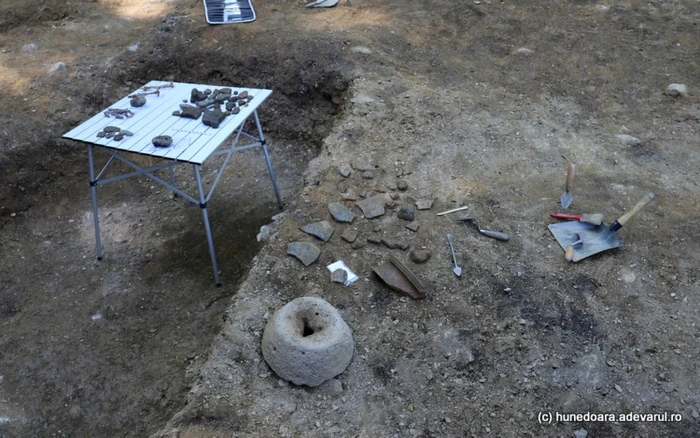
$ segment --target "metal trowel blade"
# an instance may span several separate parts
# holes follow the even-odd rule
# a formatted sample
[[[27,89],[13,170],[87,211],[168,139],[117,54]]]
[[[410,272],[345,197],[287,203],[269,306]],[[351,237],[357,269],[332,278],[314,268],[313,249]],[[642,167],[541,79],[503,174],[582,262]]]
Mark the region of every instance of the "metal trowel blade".
[[[569,191],[568,191],[561,195],[560,199],[561,207],[565,210],[570,206],[573,200],[573,197]]]
[[[461,275],[462,269],[460,268],[462,267],[455,267],[454,269],[453,267],[453,271],[459,278]]]
[[[581,243],[572,247],[574,253],[572,254],[567,253],[567,260],[574,262],[576,262],[598,253],[614,248],[620,247],[624,244],[616,235],[615,233],[608,230],[602,234],[590,240],[582,239]]]
[[[565,251],[576,242],[580,240],[584,242],[592,240],[602,235],[608,231],[608,226],[604,224],[596,225],[575,221],[562,223],[550,224],[548,228],[557,241],[561,248]]]

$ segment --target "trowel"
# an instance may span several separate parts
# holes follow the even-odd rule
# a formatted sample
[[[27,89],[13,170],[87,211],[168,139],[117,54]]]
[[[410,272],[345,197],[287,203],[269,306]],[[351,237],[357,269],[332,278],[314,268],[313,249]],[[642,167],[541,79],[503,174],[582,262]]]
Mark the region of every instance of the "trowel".
[[[649,193],[642,199],[629,211],[608,227],[604,224],[596,225],[580,222],[572,222],[552,224],[547,227],[565,252],[565,258],[570,261],[577,262],[590,256],[609,249],[620,247],[624,244],[615,234],[619,229],[654,198],[653,193]]]
[[[461,275],[462,269],[458,265],[454,249],[453,243],[453,239],[451,234],[447,234],[447,238],[450,248],[454,263],[455,267],[453,269],[454,274],[458,277],[462,276]]]
[[[561,207],[565,210],[570,206],[573,200],[573,197],[571,193],[571,189],[573,185],[574,174],[575,170],[575,166],[572,162],[568,166],[565,190],[560,197]]]

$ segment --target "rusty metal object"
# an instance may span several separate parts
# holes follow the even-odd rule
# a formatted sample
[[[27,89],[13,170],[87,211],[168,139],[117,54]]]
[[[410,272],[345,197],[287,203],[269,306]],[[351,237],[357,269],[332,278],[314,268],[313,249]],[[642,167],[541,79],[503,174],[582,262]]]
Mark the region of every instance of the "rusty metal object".
[[[172,81],[166,84],[151,86],[143,86],[141,89],[146,91],[151,90],[158,90],[166,88],[174,88],[174,85]]]
[[[402,263],[399,260],[392,256],[389,261],[372,269],[390,288],[408,295],[413,299],[421,299],[425,298],[425,288],[418,278]]]

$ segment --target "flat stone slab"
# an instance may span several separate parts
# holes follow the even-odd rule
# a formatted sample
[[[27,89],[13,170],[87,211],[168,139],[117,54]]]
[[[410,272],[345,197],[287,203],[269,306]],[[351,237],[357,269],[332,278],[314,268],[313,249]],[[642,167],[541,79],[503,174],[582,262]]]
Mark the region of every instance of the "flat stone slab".
[[[336,221],[341,222],[351,223],[355,217],[355,213],[350,209],[346,207],[339,203],[329,203],[328,206],[329,211],[333,217]]]
[[[373,169],[373,166],[369,163],[363,160],[358,159],[353,161],[352,161],[351,165],[355,170],[362,171],[368,171]]]
[[[419,223],[414,221],[415,222],[411,222],[405,225],[405,229],[406,228],[414,232],[417,232],[420,226],[420,224]]]
[[[287,253],[288,254],[293,256],[302,262],[305,266],[309,266],[309,265],[317,260],[320,255],[321,250],[313,244],[308,242],[293,242],[288,244]]]
[[[331,224],[327,221],[321,221],[312,223],[299,228],[303,231],[308,234],[310,234],[326,242],[330,239],[334,231],[334,229]]]
[[[347,229],[342,233],[341,238],[347,242],[352,244],[356,240],[358,235],[358,231],[357,230]]]
[[[429,210],[432,208],[433,202],[432,200],[416,200],[416,208],[419,210]]]
[[[362,211],[366,219],[370,219],[382,216],[386,212],[384,207],[385,203],[384,196],[378,195],[363,200],[356,203],[356,204]]]

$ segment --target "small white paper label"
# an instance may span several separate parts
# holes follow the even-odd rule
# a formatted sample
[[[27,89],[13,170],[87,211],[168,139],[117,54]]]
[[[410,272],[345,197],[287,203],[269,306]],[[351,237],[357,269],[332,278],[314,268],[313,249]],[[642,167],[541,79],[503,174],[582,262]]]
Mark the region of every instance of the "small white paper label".
[[[347,274],[347,279],[344,286],[348,286],[360,278],[350,270],[344,262],[344,261],[340,260],[331,264],[326,267],[332,273],[339,269],[344,270]]]

